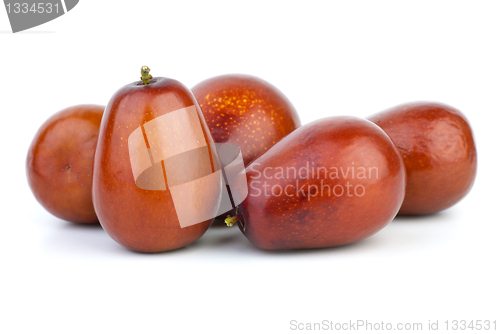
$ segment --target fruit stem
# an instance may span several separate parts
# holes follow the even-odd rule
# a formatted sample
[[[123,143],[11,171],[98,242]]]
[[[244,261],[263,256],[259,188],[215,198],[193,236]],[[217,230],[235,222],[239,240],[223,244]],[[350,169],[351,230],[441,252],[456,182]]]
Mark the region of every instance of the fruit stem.
[[[232,226],[237,222],[242,219],[242,216],[240,215],[236,215],[238,216],[228,217],[225,220],[226,225],[228,226]]]
[[[149,74],[150,70],[149,67],[145,66],[142,66],[141,69],[141,79],[144,85],[150,84],[149,83],[150,81],[153,77]]]

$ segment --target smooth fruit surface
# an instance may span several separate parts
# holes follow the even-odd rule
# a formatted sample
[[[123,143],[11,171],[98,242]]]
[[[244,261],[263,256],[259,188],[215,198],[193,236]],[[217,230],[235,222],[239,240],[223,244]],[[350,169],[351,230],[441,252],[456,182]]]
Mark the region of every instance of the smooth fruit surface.
[[[203,134],[199,141],[214,142],[194,97],[189,89],[176,80],[158,77],[153,79],[147,86],[138,81],[125,86],[116,92],[107,105],[102,124],[95,157],[94,168],[93,197],[96,211],[102,226],[115,241],[132,250],[143,252],[159,252],[179,248],[190,244],[199,239],[209,227],[213,219],[208,219],[200,223],[182,228],[172,197],[171,188],[173,181],[166,170],[168,159],[154,165],[159,174],[154,174],[152,178],[142,177],[136,179],[151,187],[164,186],[168,183],[165,190],[149,190],[139,187],[133,172],[131,158],[134,154],[129,149],[130,139],[133,132],[146,139],[146,143],[150,156],[146,155],[147,162],[138,160],[135,165],[151,162],[155,154],[160,154],[159,150],[176,150],[190,140],[194,130],[191,125],[195,123],[202,127]],[[172,114],[181,109],[194,106],[196,110],[194,123],[186,121],[173,130],[179,133],[172,141],[159,146],[159,141],[172,133],[154,134],[146,127],[153,121]],[[203,198],[218,198],[221,189],[208,185],[192,189],[194,196],[189,198],[181,205],[195,213],[204,208]],[[176,184],[189,173],[193,176],[207,166],[195,155],[188,167],[178,163],[171,164],[178,174]],[[213,168],[213,162],[208,159],[208,168]],[[166,129],[160,124],[158,131]],[[186,155],[177,155],[171,159],[182,157]]]
[[[39,129],[32,142],[28,152],[26,166],[27,176],[29,185],[38,202],[48,211],[55,216],[68,221],[79,223],[98,223],[91,196],[93,158],[96,147],[100,124],[103,113],[105,107],[96,105],[78,105],[61,110],[48,119]]]
[[[406,215],[431,214],[448,208],[460,201],[471,189],[476,175],[477,167],[477,154],[472,131],[469,123],[463,114],[457,109],[440,103],[424,102],[416,102],[400,105],[374,115],[368,118],[383,129],[392,139],[400,151],[406,167],[407,175],[407,189],[405,198],[399,214]]]
[[[366,120],[354,117],[331,117],[307,124],[294,131],[252,162],[246,169],[249,194],[240,207],[240,228],[250,241],[258,247],[271,250],[330,247],[352,243],[370,236],[388,224],[398,212],[404,196],[406,178],[403,161],[393,142],[379,127]]]
[[[268,149],[285,136],[300,126],[300,119],[294,107],[284,94],[268,82],[253,76],[236,74],[229,74],[208,79],[194,86],[192,90],[204,114],[215,142],[220,143],[231,143],[239,146],[242,152],[245,165]]]

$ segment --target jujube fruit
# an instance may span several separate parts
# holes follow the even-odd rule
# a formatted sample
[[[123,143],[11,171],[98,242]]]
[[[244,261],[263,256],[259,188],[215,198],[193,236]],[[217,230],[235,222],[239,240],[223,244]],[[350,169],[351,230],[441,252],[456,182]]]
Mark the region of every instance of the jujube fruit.
[[[391,138],[400,151],[407,171],[407,186],[406,195],[399,214],[410,215],[431,214],[449,208],[459,201],[469,192],[473,185],[477,169],[477,155],[471,126],[465,117],[459,110],[444,104],[428,102],[415,102],[400,105],[374,115],[368,118],[383,129]]]
[[[220,143],[230,143],[239,146],[242,152],[245,165],[268,149],[282,138],[300,126],[300,119],[294,107],[285,95],[274,86],[263,80],[253,76],[237,74],[231,74],[214,77],[203,81],[191,88],[206,119],[215,142]]]
[[[201,215],[216,204],[209,202],[218,200],[221,189],[221,182],[190,182],[211,174],[217,167],[217,153],[213,148],[213,140],[195,98],[188,88],[176,80],[160,77],[152,78],[145,66],[142,70],[143,80],[126,85],[116,92],[106,107],[100,132],[94,163],[93,198],[97,214],[104,229],[115,241],[132,250],[143,252],[159,252],[175,249],[191,244],[203,235],[213,220],[213,216],[193,225],[183,226],[183,214]],[[192,185],[187,192],[178,192],[179,186]]]
[[[377,126],[366,120],[354,117],[331,117],[310,123],[299,128],[284,138],[251,163],[246,170],[249,193],[237,210],[239,215],[234,218],[245,235],[253,244],[261,248],[271,250],[331,247],[352,243],[373,235],[391,221],[398,212],[404,197],[406,177],[402,158],[388,135]]]
[[[62,110],[50,117],[40,128],[33,139],[28,152],[26,164],[26,170],[29,185],[35,197],[42,206],[53,215],[65,220],[77,223],[97,223],[98,221],[92,202],[92,176],[93,160],[99,129],[104,107],[96,105],[77,105]]]

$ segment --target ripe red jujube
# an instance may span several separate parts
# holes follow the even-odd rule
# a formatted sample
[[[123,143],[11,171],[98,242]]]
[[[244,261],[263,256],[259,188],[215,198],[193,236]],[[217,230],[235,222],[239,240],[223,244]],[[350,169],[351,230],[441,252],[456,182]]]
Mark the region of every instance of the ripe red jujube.
[[[374,115],[368,118],[383,129],[392,139],[400,151],[404,161],[407,173],[407,186],[406,195],[399,214],[410,215],[430,214],[443,210],[452,206],[462,199],[471,189],[475,179],[477,168],[477,155],[471,126],[463,114],[458,110],[450,106],[438,103],[426,102],[414,102],[400,105]]]
[[[148,67],[142,67],[143,80],[126,85],[116,92],[107,105],[103,119],[94,162],[93,197],[96,211],[103,228],[115,241],[132,250],[143,252],[159,252],[175,249],[191,244],[203,235],[214,219],[206,209],[215,208],[221,192],[221,180],[196,181],[214,173],[218,163],[218,157],[213,145],[213,140],[195,98],[188,88],[176,80],[159,77],[150,79]],[[186,215],[192,218],[205,217],[196,224],[184,225]]]
[[[235,144],[241,149],[245,165],[268,149],[285,136],[300,126],[300,119],[294,107],[285,95],[273,85],[259,78],[253,76],[237,74],[232,74],[214,77],[203,81],[191,88],[206,119],[215,142]]]
[[[330,117],[302,126],[283,139],[251,163],[246,169],[249,193],[238,209],[239,226],[248,239],[259,248],[273,250],[332,247],[352,243],[371,236],[389,223],[398,212],[404,197],[406,177],[402,158],[388,135],[377,126],[366,120],[354,117]]]
[[[60,111],[48,119],[39,129],[32,142],[27,155],[26,169],[29,186],[39,203],[48,211],[55,216],[68,221],[79,223],[97,223],[98,219],[94,210],[91,193],[93,160],[99,129],[104,107],[97,105],[77,105]]]

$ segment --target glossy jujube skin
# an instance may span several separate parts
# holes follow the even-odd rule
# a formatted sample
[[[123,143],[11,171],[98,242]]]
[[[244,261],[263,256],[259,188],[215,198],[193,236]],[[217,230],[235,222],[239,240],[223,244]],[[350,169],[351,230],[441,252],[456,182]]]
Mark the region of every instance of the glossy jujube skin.
[[[399,214],[404,215],[414,215],[431,214],[451,207],[463,198],[472,188],[476,174],[477,166],[477,154],[472,131],[469,123],[463,114],[458,110],[448,105],[431,102],[414,102],[397,106],[367,118],[381,127],[392,139],[400,151],[406,167],[407,175],[407,186],[406,195]]]
[[[40,128],[32,141],[27,155],[26,168],[28,183],[34,195],[40,204],[48,211],[55,216],[65,220],[77,223],[99,223],[92,202],[92,177],[93,159],[96,147],[100,124],[105,106],[93,105],[77,105],[62,110],[50,117]]]
[[[102,226],[115,241],[132,250],[142,252],[160,252],[179,248],[195,242],[206,232],[213,219],[187,227],[181,228],[168,185],[166,190],[144,190],[136,185],[132,171],[128,145],[128,138],[133,131],[147,122],[165,114],[185,107],[196,106],[197,114],[207,143],[213,142],[201,112],[194,97],[187,87],[176,80],[158,77],[146,85],[136,82],[125,86],[116,92],[107,105],[102,122],[94,163],[93,198],[96,211]],[[208,196],[219,196],[220,189],[211,188],[198,190]],[[194,211],[196,206],[201,203],[191,203]],[[190,129],[186,129],[186,136],[190,134]]]
[[[253,244],[263,249],[274,250],[331,247],[352,243],[371,236],[390,222],[398,212],[404,196],[406,178],[403,161],[393,142],[379,127],[366,120],[354,117],[331,117],[307,124],[294,131],[252,162],[246,169],[249,192],[248,196],[238,209],[242,217],[238,226]],[[287,173],[288,169],[297,171],[297,177],[291,172],[280,177],[280,167]],[[335,166],[339,172],[335,175]]]
[[[300,126],[300,119],[295,109],[286,96],[273,85],[257,77],[239,74],[230,74],[211,78],[201,82],[192,88],[194,94],[204,114],[215,142],[220,143],[231,143],[239,146],[242,152],[245,165],[258,156],[263,153],[285,136]]]

